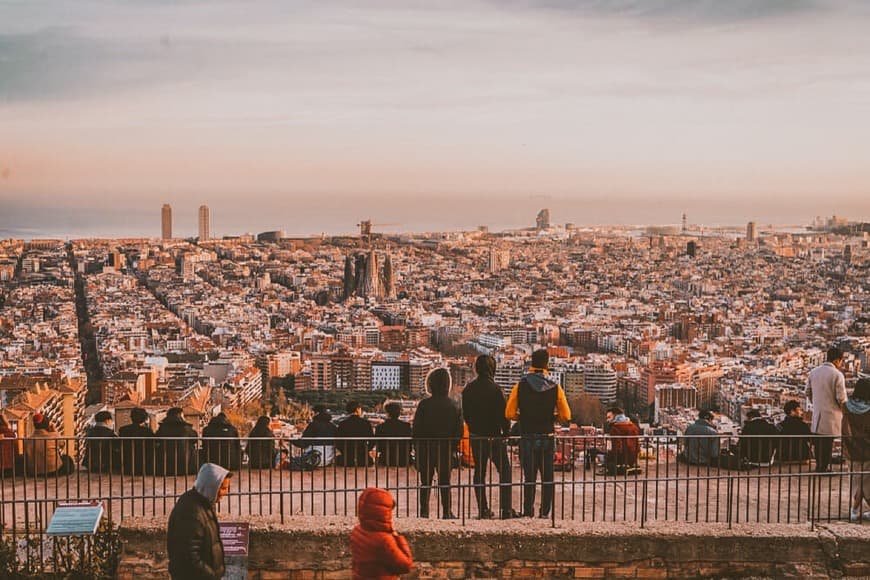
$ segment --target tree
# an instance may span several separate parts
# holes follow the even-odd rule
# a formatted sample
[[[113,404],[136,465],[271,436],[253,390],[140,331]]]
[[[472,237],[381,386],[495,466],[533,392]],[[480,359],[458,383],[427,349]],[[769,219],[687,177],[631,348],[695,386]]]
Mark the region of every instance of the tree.
[[[573,420],[577,425],[603,425],[604,419],[604,406],[598,398],[587,394],[580,394],[569,398],[568,401],[571,411]]]

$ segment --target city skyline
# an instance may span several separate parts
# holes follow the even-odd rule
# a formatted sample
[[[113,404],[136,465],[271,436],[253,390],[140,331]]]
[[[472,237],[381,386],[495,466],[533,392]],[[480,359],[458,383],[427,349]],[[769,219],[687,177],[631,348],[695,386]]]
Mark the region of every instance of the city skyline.
[[[271,215],[303,197],[339,197],[374,210],[398,197],[477,197],[500,200],[542,195],[578,203],[605,199],[654,206],[664,201],[728,203],[743,210],[744,219],[773,220],[750,213],[760,196],[774,203],[808,206],[807,219],[849,202],[867,217],[866,196],[870,173],[864,162],[870,146],[870,71],[865,59],[870,8],[857,1],[692,3],[679,0],[611,3],[452,2],[441,4],[378,2],[334,4],[259,2],[253,8],[228,2],[167,4],[77,2],[71,10],[31,3],[0,6],[0,39],[5,57],[0,64],[0,201],[23,214],[58,207],[99,209],[106,194],[127,211],[166,201],[179,208],[186,199],[209,197],[209,206],[230,213],[239,197],[261,205]],[[643,221],[616,216],[615,223]],[[514,223],[504,214],[493,221]]]

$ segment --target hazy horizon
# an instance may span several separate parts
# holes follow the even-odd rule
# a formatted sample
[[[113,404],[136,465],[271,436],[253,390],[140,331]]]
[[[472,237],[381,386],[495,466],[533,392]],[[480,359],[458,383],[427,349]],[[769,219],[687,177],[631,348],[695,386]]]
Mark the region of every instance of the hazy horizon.
[[[855,220],[869,221],[864,200],[833,202],[829,199],[813,204],[783,204],[777,201],[756,203],[749,207],[734,204],[731,200],[658,200],[650,203],[639,200],[575,200],[557,196],[536,195],[532,196],[508,196],[496,201],[486,197],[432,196],[421,197],[359,196],[288,196],[284,203],[241,196],[237,200],[210,202],[206,199],[165,198],[173,207],[173,232],[176,237],[197,236],[197,209],[202,203],[210,206],[213,237],[282,229],[289,235],[337,235],[358,233],[357,222],[370,218],[375,224],[375,231],[385,233],[472,230],[482,225],[496,231],[534,226],[536,213],[543,208],[549,208],[553,225],[573,223],[579,227],[614,225],[680,225],[682,213],[686,213],[689,224],[708,227],[741,226],[753,220],[760,226],[809,225],[816,216],[827,218],[834,214]],[[0,238],[160,237],[161,205],[128,204],[115,200],[99,207],[59,203],[55,205],[20,201],[5,203],[0,218]]]

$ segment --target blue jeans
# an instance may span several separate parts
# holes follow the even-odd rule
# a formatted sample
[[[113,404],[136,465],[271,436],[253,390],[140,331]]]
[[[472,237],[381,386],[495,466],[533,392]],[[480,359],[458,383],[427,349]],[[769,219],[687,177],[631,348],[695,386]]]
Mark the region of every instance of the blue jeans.
[[[523,515],[530,517],[534,515],[537,475],[540,471],[542,487],[540,516],[548,516],[553,505],[554,489],[554,436],[545,434],[530,434],[521,436],[520,443],[520,458],[523,470],[524,479],[523,488]]]

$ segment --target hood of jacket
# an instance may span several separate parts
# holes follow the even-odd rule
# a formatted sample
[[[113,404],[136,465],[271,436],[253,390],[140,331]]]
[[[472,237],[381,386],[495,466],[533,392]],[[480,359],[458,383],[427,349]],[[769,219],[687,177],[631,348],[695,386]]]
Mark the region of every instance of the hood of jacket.
[[[846,404],[846,407],[849,412],[853,414],[864,414],[870,411],[870,403],[857,399],[849,399]]]
[[[532,389],[537,392],[544,392],[558,387],[558,383],[551,380],[547,375],[542,372],[532,372],[525,375],[523,378]]]
[[[358,502],[358,512],[360,525],[364,530],[375,531],[388,532],[392,531],[392,513],[395,503],[390,493],[386,490],[378,488],[370,487],[363,491]]]
[[[194,485],[194,489],[207,500],[211,503],[214,504],[217,497],[217,493],[224,480],[230,472],[226,469],[218,465],[210,463],[206,463],[200,468]]]

